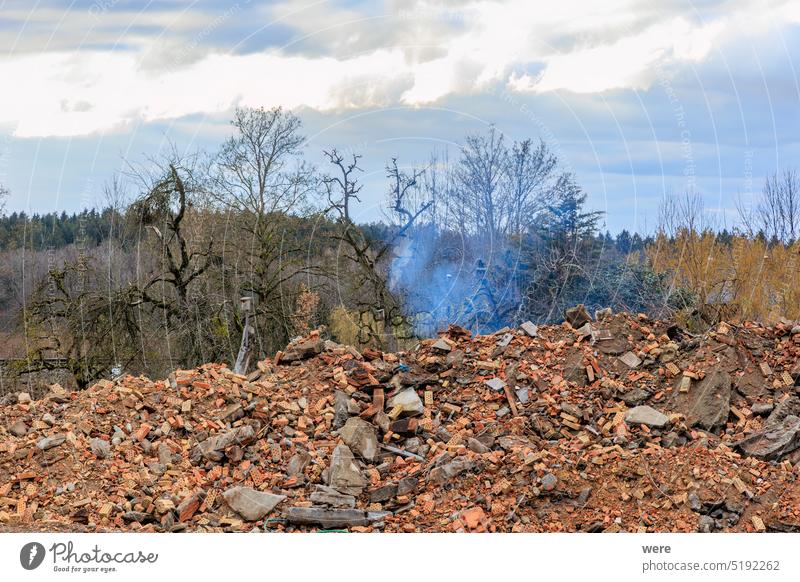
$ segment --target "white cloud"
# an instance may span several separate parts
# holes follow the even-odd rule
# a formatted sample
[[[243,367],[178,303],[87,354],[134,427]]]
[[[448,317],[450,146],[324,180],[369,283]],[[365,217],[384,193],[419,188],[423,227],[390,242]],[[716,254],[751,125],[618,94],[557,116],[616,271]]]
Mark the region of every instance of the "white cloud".
[[[5,81],[0,96],[0,124],[11,126],[19,137],[82,135],[107,131],[140,121],[176,119],[190,114],[223,112],[238,104],[313,108],[319,110],[429,104],[454,94],[468,94],[499,83],[517,91],[543,92],[564,90],[589,93],[620,89],[646,89],[654,82],[656,67],[681,67],[706,59],[729,28],[746,18],[751,10],[763,16],[765,8],[742,1],[735,17],[688,19],[684,4],[666,5],[661,14],[653,11],[648,0],[612,0],[589,7],[584,0],[560,0],[544,9],[529,0],[468,0],[453,8],[453,2],[422,1],[397,4],[394,14],[359,17],[352,9],[336,15],[329,4],[311,6],[307,11],[295,9],[280,22],[296,28],[317,43],[304,53],[302,41],[283,49],[244,55],[230,53],[218,47],[183,55],[167,31],[150,39],[137,37],[137,44],[125,50],[84,50],[18,54],[0,59],[0,77]],[[788,3],[780,3],[781,14],[796,18]],[[191,22],[197,27],[209,20],[196,15]]]
[[[16,125],[15,135],[20,137],[81,135],[104,131],[140,120],[146,122],[176,118],[197,113],[212,113],[230,110],[234,105],[267,106],[282,105],[289,108],[308,107],[321,110],[390,103],[392,82],[410,69],[399,50],[378,50],[366,55],[342,61],[328,58],[313,59],[269,54],[237,55],[215,54],[174,71],[168,69],[155,72],[139,68],[135,54],[118,52],[90,52],[32,55],[0,61],[0,78],[15,79],[14,84],[0,94],[0,123]]]
[[[545,57],[545,70],[537,78],[526,75],[512,75],[508,83],[513,90],[543,92],[559,90],[568,90],[579,93],[593,93],[622,88],[637,89],[647,89],[656,78],[655,65],[679,61],[692,62],[699,61],[706,57],[711,49],[714,37],[722,28],[719,23],[698,27],[693,26],[683,18],[676,18],[671,21],[653,26],[637,34],[623,38],[613,43],[581,49],[566,53]]]

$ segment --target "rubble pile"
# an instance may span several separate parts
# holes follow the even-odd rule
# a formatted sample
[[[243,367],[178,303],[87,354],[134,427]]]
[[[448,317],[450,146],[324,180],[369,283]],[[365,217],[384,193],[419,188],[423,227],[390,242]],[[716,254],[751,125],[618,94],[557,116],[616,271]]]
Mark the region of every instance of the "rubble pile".
[[[70,394],[56,385],[39,401],[22,392],[0,406],[0,529],[74,531],[310,531],[321,530],[434,532],[798,531],[800,522],[800,325],[785,320],[774,326],[721,323],[702,336],[692,335],[670,323],[622,313],[598,312],[593,319],[581,306],[569,311],[562,326],[537,326],[531,323],[479,337],[456,325],[407,352],[386,353],[336,344],[316,332],[297,340],[246,377],[216,363],[176,372],[163,382],[129,376]]]

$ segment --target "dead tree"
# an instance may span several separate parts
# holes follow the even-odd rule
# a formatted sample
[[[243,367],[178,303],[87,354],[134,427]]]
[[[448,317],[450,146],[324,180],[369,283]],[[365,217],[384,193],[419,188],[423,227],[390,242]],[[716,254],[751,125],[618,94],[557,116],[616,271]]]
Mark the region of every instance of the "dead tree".
[[[129,339],[135,337],[137,324],[130,316],[124,294],[117,293],[111,294],[96,283],[103,278],[86,256],[78,260],[50,270],[47,276],[40,282],[23,314],[28,350],[25,359],[15,363],[16,371],[21,374],[50,370],[69,370],[79,389],[86,388],[90,383],[108,375],[114,365],[121,364],[124,368],[135,356],[135,348]]]
[[[780,174],[776,172],[765,180],[761,195],[756,204],[749,208],[740,201],[738,207],[740,217],[750,236],[761,234],[770,242],[778,241],[788,245],[800,239],[800,179],[795,169],[788,169]]]
[[[361,156],[353,154],[349,160],[335,149],[323,153],[335,168],[335,173],[324,177],[322,181],[326,191],[328,202],[327,213],[334,217],[339,226],[333,237],[346,249],[345,255],[355,268],[356,274],[355,286],[356,295],[355,306],[358,313],[359,340],[363,343],[373,343],[393,349],[399,336],[404,337],[410,333],[405,314],[399,300],[390,290],[384,262],[390,250],[400,237],[404,236],[422,214],[430,208],[431,202],[424,203],[414,211],[407,206],[409,192],[416,186],[422,172],[416,171],[409,175],[399,170],[396,159],[392,159],[386,169],[390,184],[390,208],[400,219],[388,241],[378,241],[365,237],[363,231],[352,219],[352,204],[360,201],[359,194],[361,188],[356,175],[362,171],[358,164]]]
[[[9,195],[9,191],[0,183],[0,216],[4,216],[6,201]]]
[[[245,293],[257,298],[252,315],[263,352],[268,352],[284,346],[291,332],[292,314],[287,306],[293,303],[286,297],[299,295],[299,285],[294,284],[297,277],[309,269],[303,262],[304,246],[295,236],[296,218],[308,215],[311,206],[309,198],[316,185],[313,169],[302,161],[302,149],[305,139],[301,133],[302,125],[299,118],[280,108],[237,108],[232,123],[235,132],[225,142],[213,160],[209,192],[211,199],[234,217],[225,242],[226,255],[234,257],[240,264],[232,280],[237,294]]]
[[[205,235],[198,232],[199,228],[191,219],[200,186],[191,166],[181,166],[177,159],[168,164],[163,174],[150,181],[145,193],[132,204],[130,215],[139,229],[151,233],[154,243],[151,248],[156,263],[144,281],[131,285],[128,290],[129,306],[133,309],[144,307],[159,321],[169,340],[166,347],[170,360],[176,359],[183,365],[200,363],[210,358],[222,356],[224,352],[206,332],[209,326],[204,324],[221,309],[202,289],[203,279],[215,261],[213,232]],[[143,235],[141,241],[147,244],[147,237]]]
[[[168,318],[178,317],[181,311],[187,308],[189,301],[189,292],[191,284],[205,273],[210,265],[214,240],[210,237],[201,250],[192,250],[186,223],[187,213],[192,204],[187,193],[187,187],[175,164],[169,164],[167,174],[153,186],[151,190],[133,204],[133,215],[139,220],[141,225],[150,230],[157,239],[164,270],[152,278],[141,288],[142,299],[164,310]],[[152,290],[161,283],[166,283],[173,288],[178,299],[177,303],[155,295]]]
[[[397,158],[392,158],[386,169],[390,185],[389,199],[391,210],[399,217],[399,223],[393,237],[393,242],[402,237],[406,236],[407,232],[413,227],[419,217],[428,211],[434,204],[433,200],[424,201],[415,209],[410,209],[409,194],[417,187],[419,179],[425,174],[423,170],[412,170],[411,176],[398,169]],[[391,247],[387,244],[383,251]]]

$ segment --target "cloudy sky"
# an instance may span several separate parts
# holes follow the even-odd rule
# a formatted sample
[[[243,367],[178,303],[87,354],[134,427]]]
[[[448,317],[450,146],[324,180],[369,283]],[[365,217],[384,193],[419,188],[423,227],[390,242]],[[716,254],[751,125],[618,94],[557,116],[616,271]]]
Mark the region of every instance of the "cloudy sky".
[[[708,211],[723,225],[735,224],[735,203],[758,192],[765,174],[800,163],[800,82],[794,56],[800,54],[800,2],[796,0],[560,0],[554,3],[535,0],[368,0],[260,2],[250,1],[0,0],[0,182],[11,190],[10,209],[39,211],[74,210],[102,203],[102,185],[128,161],[137,162],[174,143],[181,150],[214,149],[229,130],[227,121],[234,106],[286,106],[303,118],[309,160],[318,161],[321,149],[333,146],[362,152],[366,183],[362,219],[376,218],[383,191],[382,167],[393,154],[404,164],[423,163],[433,148],[455,148],[465,135],[493,124],[512,139],[545,138],[588,192],[593,207],[607,211],[608,228],[652,229],[659,200],[693,187],[703,193]]]

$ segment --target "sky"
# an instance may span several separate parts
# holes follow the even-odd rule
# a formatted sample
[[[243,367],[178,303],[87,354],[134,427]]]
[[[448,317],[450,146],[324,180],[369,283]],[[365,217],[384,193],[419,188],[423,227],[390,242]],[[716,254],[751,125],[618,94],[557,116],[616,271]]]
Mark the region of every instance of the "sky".
[[[358,220],[379,219],[386,188],[384,166],[395,155],[402,166],[423,165],[434,148],[455,155],[465,135],[495,126],[510,139],[543,138],[587,192],[592,208],[606,211],[606,228],[652,231],[662,199],[692,189],[702,194],[708,216],[720,226],[735,226],[737,199],[748,205],[758,195],[766,174],[800,165],[800,81],[794,55],[800,55],[800,2],[783,0],[561,0],[552,3],[535,0],[368,0],[265,2],[246,1],[0,0],[0,182],[11,191],[6,209],[32,212],[71,211],[104,204],[103,190],[114,174],[174,146],[180,151],[214,150],[230,131],[229,120],[235,106],[283,106],[302,118],[307,160],[321,164],[321,150],[333,147],[362,154],[364,190]]]

